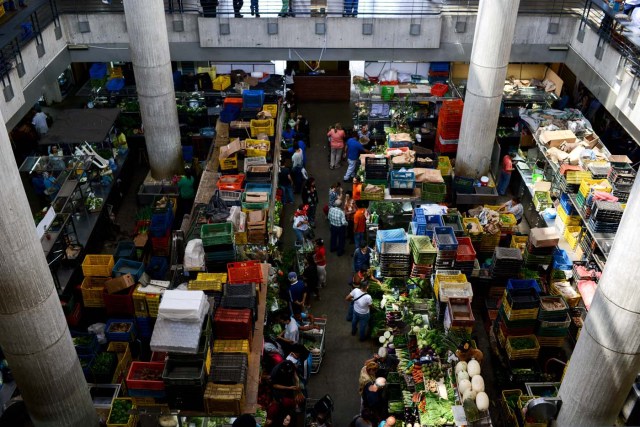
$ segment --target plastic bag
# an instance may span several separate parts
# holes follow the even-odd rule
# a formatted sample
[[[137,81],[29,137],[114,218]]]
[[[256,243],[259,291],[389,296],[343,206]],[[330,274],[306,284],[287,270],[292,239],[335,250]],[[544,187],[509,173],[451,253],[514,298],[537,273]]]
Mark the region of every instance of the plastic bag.
[[[107,340],[105,334],[106,324],[102,323],[97,323],[90,325],[87,329],[88,332],[96,335],[99,343],[102,344],[106,344]]]
[[[194,269],[203,268],[205,265],[205,255],[202,240],[200,239],[193,239],[187,243],[186,250],[185,248],[184,262],[183,262],[186,269]]]

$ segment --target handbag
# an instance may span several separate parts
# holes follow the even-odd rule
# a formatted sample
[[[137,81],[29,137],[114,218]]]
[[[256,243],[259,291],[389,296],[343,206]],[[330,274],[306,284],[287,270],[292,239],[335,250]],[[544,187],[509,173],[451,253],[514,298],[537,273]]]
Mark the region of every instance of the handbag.
[[[346,319],[346,320],[350,322],[353,320],[354,310],[354,303],[361,298],[366,295],[368,294],[366,292],[362,294],[362,295],[355,299],[351,301],[349,306],[348,313]]]
[[[309,178],[308,172],[307,172],[306,168],[303,167],[301,170],[301,173],[304,180],[308,180]]]

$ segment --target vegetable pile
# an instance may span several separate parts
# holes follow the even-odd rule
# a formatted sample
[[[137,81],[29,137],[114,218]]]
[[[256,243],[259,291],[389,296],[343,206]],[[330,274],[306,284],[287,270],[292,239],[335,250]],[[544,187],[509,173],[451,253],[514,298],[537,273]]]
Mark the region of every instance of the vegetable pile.
[[[127,424],[130,416],[129,412],[132,408],[132,402],[129,400],[119,399],[115,399],[113,402],[109,419],[108,424]]]

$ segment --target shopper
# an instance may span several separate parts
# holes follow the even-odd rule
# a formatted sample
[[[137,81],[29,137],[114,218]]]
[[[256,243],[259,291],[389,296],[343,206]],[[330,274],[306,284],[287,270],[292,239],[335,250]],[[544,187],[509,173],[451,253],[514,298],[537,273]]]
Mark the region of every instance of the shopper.
[[[360,342],[365,341],[367,336],[367,331],[370,315],[370,307],[372,304],[372,298],[367,292],[368,286],[368,282],[361,282],[360,287],[352,290],[345,298],[346,301],[352,302],[353,312],[351,321],[352,323],[351,335],[355,336],[359,326],[360,332]]]
[[[300,148],[302,152],[303,162],[303,167],[306,167],[307,156],[306,153],[307,146],[303,139],[301,139],[294,143],[293,147],[289,148],[288,151],[289,153],[294,154],[298,147]]]
[[[378,364],[373,361],[366,361],[364,365],[361,369],[359,379],[359,395],[362,395],[362,393],[366,384],[372,382],[377,378]]]
[[[255,419],[252,415],[248,414],[244,414],[240,416],[233,422],[232,427],[257,427],[257,423]]]
[[[370,134],[367,123],[366,125],[365,123],[360,129],[358,132],[358,138],[362,145],[367,146],[370,142]]]
[[[310,125],[308,120],[302,115],[298,113],[295,128],[294,126],[295,131],[299,138],[303,139],[309,149],[310,147]]]
[[[358,0],[344,0],[344,8],[343,17],[357,17],[358,11]]]
[[[316,187],[315,182],[315,178],[309,177],[304,186],[301,195],[303,204],[308,205],[308,210],[307,215],[310,227],[315,227],[315,218],[317,206],[319,201]]]
[[[265,371],[269,372],[278,364],[285,360],[284,356],[284,352],[280,344],[277,339],[273,339],[265,335],[265,342],[263,346],[263,352],[264,356],[262,360],[263,366]],[[286,308],[285,310],[289,315],[289,311]]]
[[[235,18],[241,18],[244,16],[240,13],[244,3],[243,0],[233,0],[233,4],[234,14]]]
[[[377,376],[381,376],[385,377],[391,371],[395,370],[399,362],[397,356],[389,354],[386,347],[380,347],[377,352],[372,359],[365,361],[365,363],[373,362],[377,364],[378,367]]]
[[[336,252],[338,256],[342,256],[344,254],[345,242],[345,235],[347,223],[344,212],[341,208],[341,200],[337,199],[334,203],[334,206],[329,209],[328,217],[330,225],[330,231],[331,235],[330,248],[330,252]]]
[[[342,194],[342,190],[340,181],[330,186],[329,195],[329,200],[326,214],[328,215],[328,211],[330,207],[334,206],[336,201],[341,200]]]
[[[366,240],[365,236],[366,228],[366,223],[368,216],[368,212],[366,208],[361,204],[358,200],[356,203],[356,211],[354,215],[353,223],[354,241],[356,248],[361,248],[363,243],[366,245]]]
[[[345,191],[345,201],[344,208],[345,216],[348,222],[347,229],[347,238],[352,244],[354,241],[354,217],[357,208],[355,200],[353,200],[351,191]]]
[[[330,139],[330,148],[331,152],[330,157],[330,169],[335,169],[341,166],[341,159],[344,152],[345,142],[344,144],[345,137],[345,133],[342,127],[341,123],[336,123],[335,126],[330,129],[327,135]]]
[[[356,273],[362,270],[368,270],[370,267],[370,260],[372,251],[365,242],[361,242],[359,246],[355,251],[353,257],[353,271]]]
[[[360,414],[354,417],[350,425],[356,427],[373,427],[374,423],[373,418],[374,416],[372,412],[369,408],[363,408]]]
[[[497,190],[500,196],[505,196],[510,180],[513,169],[513,160],[517,155],[514,153],[509,153],[503,157],[501,170]]]
[[[282,200],[283,204],[288,204],[293,203],[294,199],[293,186],[293,179],[291,175],[290,169],[286,166],[285,162],[282,162],[279,173],[278,178],[278,183],[279,187],[282,191]]]
[[[364,148],[361,142],[359,141],[355,134],[350,138],[348,140],[346,144],[348,167],[343,179],[346,182],[351,182],[352,179],[356,174],[357,169],[360,162],[360,153],[370,153],[370,151]]]
[[[514,215],[519,225],[523,217],[524,209],[519,198],[514,196],[508,201],[501,206],[500,211],[508,212]]]
[[[378,427],[395,427],[396,425],[396,418],[392,416],[390,416],[385,420],[381,421]]]
[[[294,364],[290,361],[286,360],[273,368],[271,374],[272,394],[274,399],[279,405],[279,411],[294,411],[297,405],[298,393],[301,393],[301,387]],[[273,419],[277,418],[277,414],[270,415],[269,418]]]
[[[303,245],[305,238],[310,237],[310,229],[309,222],[307,216],[307,209],[306,205],[300,205],[297,211],[295,211],[293,219],[293,229],[296,236],[296,245]]]
[[[178,182],[179,199],[177,208],[178,214],[176,219],[179,227],[185,214],[190,214],[193,206],[195,195],[194,184],[195,186],[195,177],[192,168],[185,168],[185,175],[182,176]]]
[[[41,111],[40,105],[36,105],[35,109],[36,113],[32,120],[32,124],[35,128],[39,136],[46,135],[49,130],[47,120],[47,115]]]
[[[323,239],[319,238],[315,240],[315,245],[314,260],[316,265],[318,276],[318,286],[320,289],[326,287],[326,251]]]
[[[283,329],[278,337],[278,341],[282,346],[284,353],[287,354],[291,351],[292,348],[300,342],[299,328],[296,320],[291,316],[287,313],[283,313],[280,320]]]
[[[306,264],[305,269],[303,273],[303,277],[305,281],[307,288],[307,292],[318,300],[320,300],[320,295],[318,287],[319,280],[318,273],[318,269],[316,264],[314,260],[314,254],[307,254],[306,259]]]
[[[292,16],[294,15],[290,13],[291,9],[290,0],[282,0],[282,7],[280,12],[278,16],[281,17],[285,17]]]
[[[293,147],[295,140],[296,136],[296,132],[293,130],[291,125],[287,124],[285,127],[285,129],[282,134],[282,140],[287,148],[292,147]]]
[[[384,394],[384,390],[386,386],[386,379],[382,377],[378,377],[375,381],[368,383],[365,387],[362,395],[364,408],[370,409],[378,420],[386,419],[387,415],[387,400]]]
[[[381,283],[378,279],[373,276],[370,269],[365,267],[362,267],[353,275],[352,284],[354,287],[358,287],[364,282],[369,283],[373,281],[379,284]]]
[[[286,359],[287,360],[292,362],[296,368],[297,375],[301,382],[303,392],[306,396],[306,388],[310,374],[309,364],[308,361],[310,352],[306,348],[303,344],[298,344],[293,346],[289,354]]]
[[[293,179],[294,189],[294,194],[300,194],[304,180],[302,170],[304,166],[304,159],[301,147],[297,146],[295,151],[291,159],[292,161],[292,169],[291,174]]]
[[[293,422],[293,413],[290,411],[283,411],[282,413],[278,414],[278,417],[273,421],[274,422],[268,425],[271,427],[291,427],[294,425]]]
[[[301,313],[304,309],[306,301],[307,293],[305,284],[303,281],[299,280],[297,274],[294,272],[290,272],[288,276],[289,282],[290,282],[289,295],[291,307],[291,310],[294,316]]]
[[[260,16],[259,11],[259,0],[251,0],[250,7],[250,9],[251,15],[256,17],[257,18],[261,17]]]

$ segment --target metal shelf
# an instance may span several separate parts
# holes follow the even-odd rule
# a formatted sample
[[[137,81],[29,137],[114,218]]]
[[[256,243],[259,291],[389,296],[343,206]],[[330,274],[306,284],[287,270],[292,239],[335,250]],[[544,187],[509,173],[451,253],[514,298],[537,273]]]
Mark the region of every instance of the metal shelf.
[[[602,253],[606,261],[607,257],[612,245],[615,238],[615,233],[598,233],[594,232],[589,223],[582,210],[577,203],[575,194],[568,194],[570,200],[583,222],[584,226],[591,235]]]

